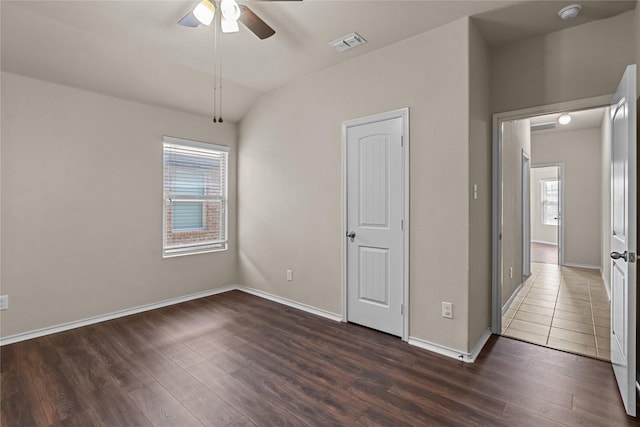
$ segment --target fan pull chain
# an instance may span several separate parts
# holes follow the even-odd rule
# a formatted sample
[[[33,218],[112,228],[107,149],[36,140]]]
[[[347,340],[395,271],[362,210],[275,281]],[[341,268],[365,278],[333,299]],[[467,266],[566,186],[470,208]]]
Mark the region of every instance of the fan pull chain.
[[[214,75],[213,81],[214,85],[213,92],[213,122],[216,123],[217,121],[216,115],[217,101],[217,72],[218,50],[218,31],[217,20],[215,16],[214,19]]]
[[[218,75],[219,83],[218,90],[219,88],[218,94],[219,106],[218,111],[219,113],[218,118],[218,122],[223,123],[222,114],[222,51],[222,41],[223,39],[221,34],[220,36],[219,46],[218,53],[218,64],[219,70]]]

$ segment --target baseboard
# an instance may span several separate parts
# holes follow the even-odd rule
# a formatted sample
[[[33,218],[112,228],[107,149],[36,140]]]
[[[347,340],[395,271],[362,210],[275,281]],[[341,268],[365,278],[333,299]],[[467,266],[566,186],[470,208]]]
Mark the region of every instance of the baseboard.
[[[288,306],[294,308],[313,314],[332,320],[340,322],[342,321],[342,316],[338,314],[327,311],[314,307],[277,296],[253,288],[238,286],[236,289],[262,298]]]
[[[610,285],[608,282],[601,274],[606,293],[607,293],[608,301],[611,302],[611,296]]]
[[[564,266],[569,267],[582,268],[589,269],[593,269],[600,270],[600,266],[592,265],[588,264],[570,263],[565,262],[563,265]]]
[[[10,336],[0,338],[0,346],[14,343],[69,330],[122,317],[172,305],[196,299],[223,293],[237,288],[235,285],[222,288],[200,292],[181,297],[170,299],[155,303],[143,305],[106,314],[92,317],[76,321],[69,322],[53,326],[39,329]]]
[[[256,289],[240,286],[228,286],[221,288],[197,293],[185,296],[145,305],[71,322],[31,331],[6,337],[0,338],[0,346],[6,345],[30,339],[65,331],[93,324],[176,304],[196,299],[210,296],[234,290],[238,290],[262,298],[313,314],[338,322],[342,322],[342,316],[331,312],[276,296]],[[491,330],[489,327],[483,334],[470,353],[457,350],[416,338],[409,337],[408,344],[468,363],[473,363],[491,335]]]
[[[409,344],[442,355],[468,363],[473,363],[492,334],[491,329],[487,328],[479,340],[473,348],[471,352],[464,352],[417,338],[413,337],[409,337]]]
[[[507,311],[522,288],[523,284],[521,283],[515,290],[505,304],[503,305],[502,310],[502,316]]]
[[[159,302],[135,307],[110,313],[48,327],[0,338],[0,346],[14,343],[69,330],[97,323],[172,305],[196,299],[210,296],[234,290],[238,290],[244,292],[272,301],[332,320],[337,321],[342,321],[342,316],[327,311],[279,297],[251,288],[233,285],[217,289],[201,292]]]

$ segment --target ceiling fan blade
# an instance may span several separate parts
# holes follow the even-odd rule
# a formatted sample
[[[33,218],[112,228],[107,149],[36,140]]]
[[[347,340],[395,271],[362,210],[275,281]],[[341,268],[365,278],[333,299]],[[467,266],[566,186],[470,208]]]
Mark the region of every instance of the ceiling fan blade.
[[[182,18],[178,23],[183,26],[194,28],[199,26],[201,24],[200,23],[196,18],[193,13],[194,12],[190,12]]]
[[[240,5],[241,14],[239,20],[243,24],[259,38],[261,39],[265,39],[275,34],[275,30],[274,30],[252,11],[248,7],[244,5]]]

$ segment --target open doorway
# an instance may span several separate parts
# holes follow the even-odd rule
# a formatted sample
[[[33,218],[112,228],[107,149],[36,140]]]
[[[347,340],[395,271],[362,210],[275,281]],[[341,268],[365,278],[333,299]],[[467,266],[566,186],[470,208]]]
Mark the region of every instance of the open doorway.
[[[531,238],[529,243],[531,255],[530,262],[557,265],[562,265],[561,258],[562,247],[561,218],[563,196],[562,191],[563,163],[554,164],[534,165],[531,169],[529,196],[530,202],[530,234]]]
[[[603,101],[602,106],[565,108],[551,113],[532,113],[501,122],[499,185],[502,191],[500,206],[499,274],[501,285],[501,333],[506,336],[561,350],[606,360],[610,359],[609,329],[610,317],[608,283],[608,258],[604,258],[603,240],[610,227],[608,217],[610,172],[607,166],[610,160],[607,154],[610,149],[609,110]],[[568,115],[572,120],[567,124],[559,124],[560,115]]]

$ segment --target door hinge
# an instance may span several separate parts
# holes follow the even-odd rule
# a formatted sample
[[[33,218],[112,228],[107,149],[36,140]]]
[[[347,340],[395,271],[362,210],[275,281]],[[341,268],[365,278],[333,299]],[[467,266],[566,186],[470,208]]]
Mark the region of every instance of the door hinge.
[[[405,305],[401,304],[401,315],[404,315],[404,306]]]
[[[404,220],[401,220],[401,231],[405,230],[404,229]]]
[[[401,136],[401,148],[404,144],[404,138],[405,137]]]

